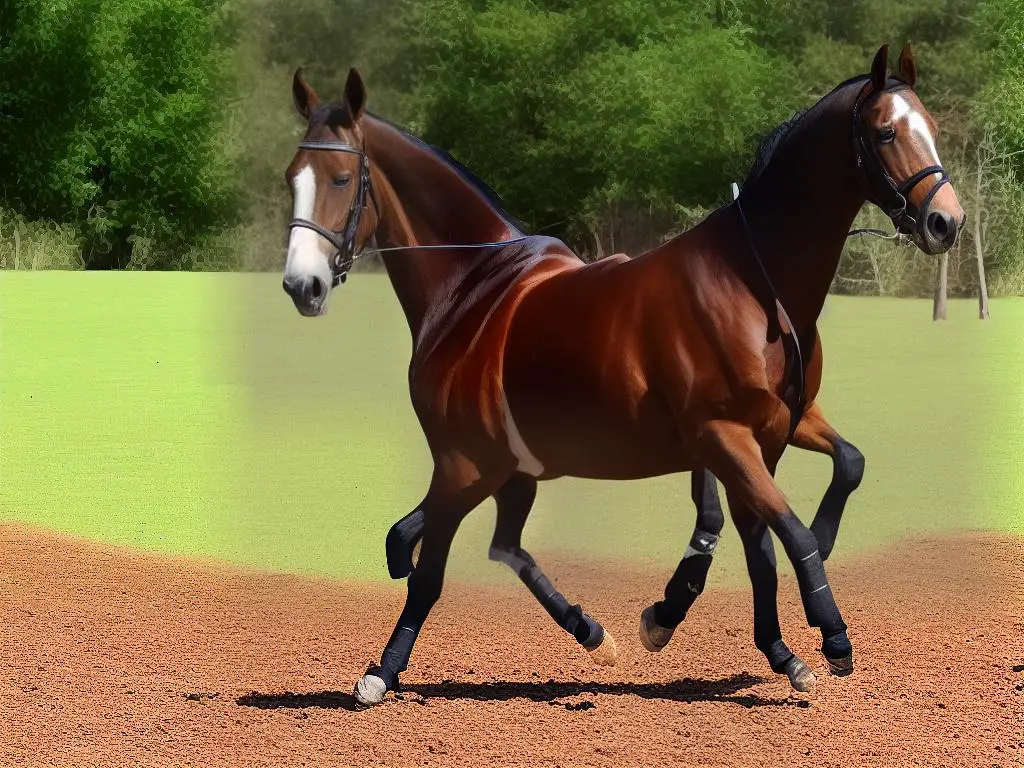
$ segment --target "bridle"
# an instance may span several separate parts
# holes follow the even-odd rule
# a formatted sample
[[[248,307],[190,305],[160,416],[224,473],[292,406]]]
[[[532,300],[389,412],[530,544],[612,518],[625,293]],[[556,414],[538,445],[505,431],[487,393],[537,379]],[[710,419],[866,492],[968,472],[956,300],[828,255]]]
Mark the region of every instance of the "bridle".
[[[288,226],[289,230],[299,227],[312,230],[327,240],[335,249],[335,255],[329,260],[334,287],[344,283],[348,273],[356,259],[356,239],[363,212],[372,200],[376,217],[380,220],[380,209],[372,183],[370,173],[370,161],[365,151],[343,142],[306,140],[297,145],[301,149],[321,151],[334,151],[357,155],[360,159],[360,167],[358,185],[355,196],[349,210],[344,229],[339,231],[332,231],[311,220],[298,217],[292,219]]]
[[[862,108],[868,101],[883,94],[911,88],[908,84],[898,78],[893,78],[898,84],[879,91],[867,91],[871,84],[866,82],[858,95],[853,108],[853,143],[857,168],[861,171],[861,180],[867,191],[865,196],[889,217],[897,231],[907,235],[917,233],[922,224],[921,215],[927,213],[931,202],[942,186],[951,182],[948,173],[941,165],[929,166],[913,174],[909,179],[898,185],[890,175],[873,141],[866,136],[861,114]],[[919,207],[910,202],[910,193],[921,181],[937,173],[940,177]]]

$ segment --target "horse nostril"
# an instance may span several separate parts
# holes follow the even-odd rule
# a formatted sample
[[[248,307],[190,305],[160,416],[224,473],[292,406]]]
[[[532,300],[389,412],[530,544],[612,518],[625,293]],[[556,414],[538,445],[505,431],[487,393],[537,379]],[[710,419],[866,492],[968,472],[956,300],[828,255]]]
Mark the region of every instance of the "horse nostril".
[[[952,217],[945,213],[946,212],[935,212],[929,213],[927,223],[928,231],[937,242],[942,243],[946,243],[956,235],[956,229]]]
[[[318,299],[322,296],[324,287],[323,283],[320,278],[314,277],[312,280],[312,284],[311,293],[314,299]]]

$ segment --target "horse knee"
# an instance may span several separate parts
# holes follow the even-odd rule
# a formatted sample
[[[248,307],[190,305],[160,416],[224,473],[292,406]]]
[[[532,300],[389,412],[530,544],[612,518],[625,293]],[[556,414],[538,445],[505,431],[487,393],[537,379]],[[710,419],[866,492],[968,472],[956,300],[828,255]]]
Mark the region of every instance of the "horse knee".
[[[862,481],[865,469],[865,456],[852,444],[840,439],[836,446],[835,461],[834,482],[848,493],[857,489]]]
[[[400,579],[408,576],[414,571],[413,553],[417,544],[421,539],[425,523],[425,515],[422,509],[417,509],[394,524],[389,531],[386,538],[386,556],[389,572],[392,579]]]

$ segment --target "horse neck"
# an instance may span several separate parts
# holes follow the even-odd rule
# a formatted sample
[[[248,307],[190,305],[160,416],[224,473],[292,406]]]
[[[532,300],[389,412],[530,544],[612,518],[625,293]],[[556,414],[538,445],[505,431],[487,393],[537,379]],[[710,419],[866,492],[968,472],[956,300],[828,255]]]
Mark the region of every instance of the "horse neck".
[[[760,176],[743,190],[740,201],[750,226],[753,241],[783,305],[800,334],[808,333],[817,321],[836,273],[848,232],[865,199],[858,174],[853,147],[852,126],[853,103],[860,86],[854,83],[829,95],[808,112],[776,152]]]
[[[366,115],[363,131],[367,154],[370,160],[381,217],[375,234],[380,247],[402,247],[422,245],[486,243],[518,237],[521,233],[498,212],[484,194],[467,181],[457,170],[427,147],[415,141],[384,121]],[[406,316],[414,340],[418,339],[426,316],[480,254],[474,249],[420,251],[405,250],[381,255],[393,287]]]

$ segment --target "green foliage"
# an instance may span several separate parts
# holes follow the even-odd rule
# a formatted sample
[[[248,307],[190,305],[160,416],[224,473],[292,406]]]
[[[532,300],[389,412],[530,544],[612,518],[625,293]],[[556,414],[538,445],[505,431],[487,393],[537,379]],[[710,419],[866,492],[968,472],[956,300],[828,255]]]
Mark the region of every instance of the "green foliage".
[[[3,5],[0,44],[0,162],[3,201],[30,216],[72,224],[81,237],[85,263],[93,267],[187,267],[179,253],[217,231],[235,215],[233,157],[225,149],[223,126],[231,86],[225,79],[232,24],[217,0],[9,0]]]
[[[563,237],[584,254],[643,250],[677,232],[729,198],[728,184],[743,178],[763,134],[850,76],[866,71],[879,44],[912,42],[918,59],[920,94],[941,127],[938,147],[970,216],[985,216],[986,258],[996,290],[1024,284],[1024,248],[1016,217],[1024,189],[1024,0],[776,0],[334,0],[0,0],[0,203],[42,223],[32,232],[77,236],[88,266],[280,269],[290,197],[281,177],[303,128],[291,104],[290,79],[301,65],[324,99],[339,99],[349,66],[358,66],[369,87],[371,108],[452,152],[493,186],[530,229]],[[853,240],[841,267],[839,290],[923,296],[930,292],[931,270],[911,250]],[[983,193],[973,191],[981,143],[986,147]],[[971,271],[951,275],[953,291],[973,291]],[[13,254],[9,225],[0,246]],[[967,264],[972,252],[963,244],[957,256]]]
[[[1006,154],[1014,157],[1013,165],[1019,172],[1024,170],[1024,0],[981,0],[974,17],[976,26],[978,47],[991,78],[979,95],[975,104],[974,117],[980,131],[996,137],[1001,148]]]
[[[0,207],[0,269],[59,269],[70,270],[83,268],[77,234],[72,227],[45,221],[30,221],[12,211]]]
[[[747,28],[739,23],[719,24],[711,6],[632,0],[610,3],[587,0],[538,3],[509,0],[481,3],[464,0],[433,0],[416,6],[405,31],[412,44],[405,57],[421,64],[415,87],[416,120],[427,140],[446,147],[501,192],[512,209],[539,229],[577,240],[623,207],[662,211],[670,221],[677,204],[708,205],[728,194],[727,182],[743,173],[757,138],[794,109],[792,66],[755,45]]]

